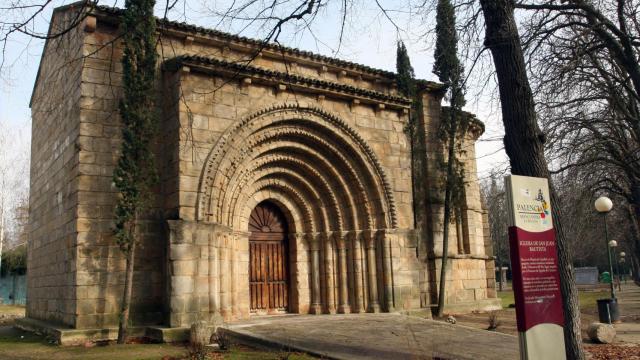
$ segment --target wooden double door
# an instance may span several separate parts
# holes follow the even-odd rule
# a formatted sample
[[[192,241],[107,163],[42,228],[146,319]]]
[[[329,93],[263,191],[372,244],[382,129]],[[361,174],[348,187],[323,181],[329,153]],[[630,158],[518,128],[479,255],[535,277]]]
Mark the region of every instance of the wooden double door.
[[[288,282],[289,274],[287,226],[286,219],[278,207],[269,202],[262,202],[252,211],[249,221],[249,229],[250,233],[249,240],[249,269],[250,303],[251,311],[255,313],[275,313],[288,311],[289,302],[289,286]]]

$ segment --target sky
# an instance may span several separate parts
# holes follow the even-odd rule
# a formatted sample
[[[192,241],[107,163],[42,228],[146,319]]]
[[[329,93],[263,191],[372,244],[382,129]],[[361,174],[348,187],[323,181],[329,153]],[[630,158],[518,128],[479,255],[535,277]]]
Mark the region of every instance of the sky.
[[[395,49],[397,40],[403,40],[408,49],[417,78],[438,81],[432,73],[433,55],[432,38],[429,34],[434,27],[435,11],[422,15],[405,10],[408,0],[380,0],[380,4],[388,10],[386,15],[378,8],[374,0],[353,0],[353,7],[349,8],[342,39],[340,35],[341,21],[341,1],[329,2],[329,6],[321,11],[308,28],[304,29],[294,26],[285,26],[278,40],[281,44],[351,61],[386,70],[395,71]],[[14,32],[6,42],[0,72],[0,131],[4,142],[0,142],[0,166],[19,169],[28,165],[31,124],[29,102],[39,63],[44,41]],[[491,86],[480,88],[474,84],[484,83],[489,75],[483,67],[474,67],[469,84],[466,110],[474,113],[486,124],[486,131],[475,146],[480,180],[484,179],[493,168],[507,168],[507,159],[502,147],[503,132],[495,94]],[[240,20],[224,21],[215,12],[225,8],[230,2],[225,0],[177,0],[176,5],[168,14],[168,19],[190,23],[256,38],[263,38],[270,28],[269,24],[244,22]],[[66,0],[55,0],[30,23],[29,30],[42,34],[46,33],[53,8],[73,2]],[[25,12],[5,12],[3,16],[10,18],[25,17]],[[158,16],[163,16],[166,3],[159,1],[155,9]],[[100,5],[123,6],[123,1],[100,1]],[[28,186],[28,182],[22,175],[24,183]],[[459,44],[461,52],[466,50]],[[1,4],[9,0],[0,0]],[[37,0],[21,0],[27,2]]]

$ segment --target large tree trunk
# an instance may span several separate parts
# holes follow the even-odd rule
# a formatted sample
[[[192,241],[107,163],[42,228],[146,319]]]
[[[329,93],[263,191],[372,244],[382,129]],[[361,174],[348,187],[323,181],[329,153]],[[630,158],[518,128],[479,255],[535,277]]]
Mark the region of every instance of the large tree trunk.
[[[628,211],[629,219],[632,225],[633,237],[632,235],[633,241],[631,248],[632,252],[631,257],[631,262],[633,273],[633,278],[636,282],[640,282],[640,277],[638,271],[640,267],[637,260],[640,259],[640,189],[636,189],[639,191],[638,196],[633,195],[632,203],[628,205]]]
[[[632,184],[631,195],[629,210],[630,220],[632,224],[634,234],[634,238],[637,250],[640,251],[640,184]],[[640,259],[640,253],[637,253],[637,254]]]
[[[528,79],[521,45],[513,10],[514,2],[510,0],[480,0],[485,20],[486,34],[485,45],[491,50],[497,74],[505,134],[504,141],[506,152],[509,157],[512,174],[519,175],[549,178],[548,166],[544,156],[544,138],[537,124],[534,101]],[[558,261],[563,299],[565,325],[564,330],[567,359],[584,359],[584,353],[581,345],[580,320],[578,297],[571,260],[571,253],[562,225],[562,218],[555,193],[552,188],[552,202],[557,239]]]
[[[128,327],[132,290],[133,276],[135,252],[136,242],[132,242],[130,250],[126,254],[126,269],[124,289],[121,307],[117,344],[123,344],[126,342],[128,334]]]

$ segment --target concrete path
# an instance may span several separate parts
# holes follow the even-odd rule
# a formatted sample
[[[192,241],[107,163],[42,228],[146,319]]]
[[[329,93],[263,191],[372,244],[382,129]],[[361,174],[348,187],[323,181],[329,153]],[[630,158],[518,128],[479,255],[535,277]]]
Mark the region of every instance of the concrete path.
[[[349,315],[286,315],[254,318],[244,323],[229,324],[225,331],[231,339],[251,345],[280,349],[288,349],[301,351],[325,358],[340,359],[487,359],[496,359],[505,360],[518,358],[518,340],[514,336],[396,314],[353,314]]]
[[[622,285],[622,291],[617,291],[616,296],[618,300],[622,323],[613,325],[616,329],[616,340],[626,342],[640,344],[640,287],[629,281],[626,285]]]

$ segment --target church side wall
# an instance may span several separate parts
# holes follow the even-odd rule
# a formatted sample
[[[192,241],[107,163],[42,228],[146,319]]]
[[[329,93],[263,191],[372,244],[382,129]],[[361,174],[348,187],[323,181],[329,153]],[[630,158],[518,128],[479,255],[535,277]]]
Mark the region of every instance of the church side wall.
[[[121,48],[114,42],[115,28],[98,22],[97,27],[84,32],[84,53],[86,57],[82,65],[79,135],[76,148],[78,152],[77,233],[78,248],[76,273],[77,313],[76,328],[101,328],[117,326],[125,273],[125,258],[116,243],[113,233],[113,223],[117,192],[112,179],[114,169],[118,161],[121,141],[121,129],[118,111],[118,101],[122,94]],[[134,324],[160,324],[164,322],[165,299],[164,260],[166,249],[165,230],[162,207],[163,196],[156,196],[156,203],[139,224],[141,240],[137,245],[136,252],[131,316]],[[161,136],[157,148],[163,148]],[[155,161],[162,164],[162,158]]]
[[[461,218],[457,220],[453,219],[449,226],[448,262],[446,272],[446,282],[445,311],[467,311],[479,309],[491,309],[498,308],[500,304],[495,301],[495,282],[488,281],[487,275],[494,265],[490,254],[485,254],[485,243],[484,228],[475,154],[475,142],[481,131],[473,120],[468,132],[460,137],[462,153],[458,151],[456,156],[462,161],[465,173],[464,203]],[[424,125],[426,144],[427,173],[426,182],[427,205],[429,236],[424,240],[428,249],[426,257],[429,265],[429,295],[432,303],[437,303],[443,252],[444,184],[445,173],[444,162],[445,146],[437,133],[442,116],[448,116],[448,111],[435,104],[429,95],[423,96]]]
[[[37,84],[32,99],[32,127],[29,225],[30,231],[28,244],[27,317],[70,326],[75,326],[76,301],[75,272],[77,265],[77,250],[76,237],[78,193],[79,160],[76,148],[79,134],[79,107],[81,100],[81,73],[82,63],[78,60],[82,53],[82,30],[76,29],[59,38],[49,40],[45,48]],[[74,13],[57,13],[52,20],[52,33],[62,29],[73,19]]]

